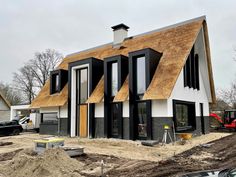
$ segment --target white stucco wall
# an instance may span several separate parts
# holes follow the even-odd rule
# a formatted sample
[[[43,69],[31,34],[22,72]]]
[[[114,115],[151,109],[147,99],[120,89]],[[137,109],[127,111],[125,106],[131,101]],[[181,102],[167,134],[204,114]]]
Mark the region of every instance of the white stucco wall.
[[[104,102],[96,104],[95,105],[95,118],[104,118]]]
[[[168,109],[167,100],[152,100],[152,117],[167,117],[168,115]]]
[[[129,101],[125,101],[124,103],[123,101],[123,117],[127,118],[128,116],[129,118]]]
[[[206,52],[205,46],[204,33],[202,28],[199,34],[195,43],[195,49],[194,47],[195,53],[197,53],[199,56],[199,67],[202,78],[203,86],[204,84],[206,94],[208,98],[209,102],[212,102],[212,98],[211,94],[209,78],[208,67]],[[201,88],[201,85],[200,86]]]
[[[68,105],[67,104],[61,107],[60,108],[60,118],[68,118]]]
[[[211,102],[211,96],[209,79],[206,56],[206,51],[204,45],[203,31],[201,31],[198,36],[195,45],[195,51],[199,56],[199,80],[200,90],[195,89],[187,87],[184,87],[184,82],[183,69],[182,69],[180,74],[175,85],[171,95],[167,102],[168,106],[167,105],[168,112],[168,116],[173,116],[173,99],[186,101],[195,102],[196,116],[200,116],[200,103],[204,103],[203,104],[204,117],[209,115],[209,102]]]
[[[196,116],[200,116],[200,110],[199,103],[203,103],[204,116],[208,116],[209,114],[209,102],[203,82],[201,71],[199,74],[199,80],[200,90],[195,89],[187,87],[184,87],[183,72],[183,70],[182,70],[174,88],[170,98],[168,100],[168,107],[167,105],[168,112],[168,116],[172,117],[173,115],[173,99],[177,100],[181,100],[186,101],[195,102]]]
[[[127,36],[128,35],[127,30],[123,29],[118,29],[120,30],[115,30],[113,34],[113,45],[115,45],[123,42],[123,41]]]

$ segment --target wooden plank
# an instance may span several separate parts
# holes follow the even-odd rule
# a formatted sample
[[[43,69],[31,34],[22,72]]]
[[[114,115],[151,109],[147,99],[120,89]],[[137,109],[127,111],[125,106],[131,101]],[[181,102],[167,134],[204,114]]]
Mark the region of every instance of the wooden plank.
[[[80,105],[80,137],[87,137],[87,105]]]

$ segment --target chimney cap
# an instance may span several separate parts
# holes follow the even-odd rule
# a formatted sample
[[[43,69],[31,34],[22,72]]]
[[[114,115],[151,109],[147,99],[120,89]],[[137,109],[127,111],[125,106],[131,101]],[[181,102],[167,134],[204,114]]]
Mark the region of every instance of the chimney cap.
[[[111,27],[113,30],[114,31],[122,28],[126,30],[130,29],[129,28],[128,26],[122,23]]]

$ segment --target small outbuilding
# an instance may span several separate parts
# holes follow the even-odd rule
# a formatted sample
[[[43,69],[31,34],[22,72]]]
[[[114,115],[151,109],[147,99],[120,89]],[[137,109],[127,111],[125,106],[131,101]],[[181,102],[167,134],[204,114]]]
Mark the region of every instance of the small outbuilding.
[[[1,91],[0,92],[0,121],[10,120],[10,109],[11,105],[7,99],[5,97]]]

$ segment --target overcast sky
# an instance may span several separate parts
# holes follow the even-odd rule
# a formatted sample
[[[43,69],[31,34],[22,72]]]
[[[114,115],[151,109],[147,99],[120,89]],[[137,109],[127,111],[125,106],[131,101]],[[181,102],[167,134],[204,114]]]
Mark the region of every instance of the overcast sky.
[[[213,0],[177,0],[173,1],[169,0],[90,0],[37,0],[0,0],[0,81],[11,83],[12,79],[12,74],[26,62],[33,57],[36,51],[43,51],[48,48],[57,50],[65,55],[106,43],[112,42],[112,31],[110,27],[120,23],[124,23],[130,27],[129,36],[134,35],[152,30],[200,16],[206,15],[208,26],[215,84],[216,88],[223,87],[228,87],[230,83],[236,76],[236,64],[233,60],[234,54],[236,58],[236,52],[233,51],[236,46],[236,0],[230,0],[219,1]]]

